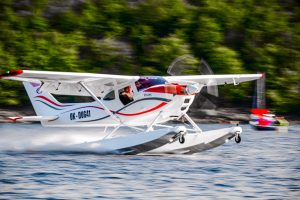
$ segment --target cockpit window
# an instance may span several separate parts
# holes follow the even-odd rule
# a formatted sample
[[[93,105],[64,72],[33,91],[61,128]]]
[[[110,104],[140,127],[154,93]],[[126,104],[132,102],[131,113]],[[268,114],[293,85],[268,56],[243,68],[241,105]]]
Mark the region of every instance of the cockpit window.
[[[131,102],[134,101],[133,96],[133,91],[131,86],[126,86],[126,87],[120,90],[119,91],[119,97],[121,102],[125,105],[126,105]]]
[[[167,82],[164,78],[160,77],[141,77],[140,79],[135,82],[135,84],[137,88],[138,91],[140,91],[153,86],[155,85],[159,85],[164,84]]]
[[[102,99],[107,101],[111,100],[114,100],[115,98],[115,94],[114,90],[111,91]]]

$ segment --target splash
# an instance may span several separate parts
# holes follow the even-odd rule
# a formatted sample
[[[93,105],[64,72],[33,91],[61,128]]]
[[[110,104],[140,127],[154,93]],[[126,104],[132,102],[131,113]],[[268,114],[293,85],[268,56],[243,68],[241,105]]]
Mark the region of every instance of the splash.
[[[98,141],[103,138],[107,134],[103,132],[103,128],[51,128],[43,127],[38,124],[0,124],[0,151],[34,152],[47,151],[79,152],[91,152],[98,153],[105,152],[105,149],[101,149]]]

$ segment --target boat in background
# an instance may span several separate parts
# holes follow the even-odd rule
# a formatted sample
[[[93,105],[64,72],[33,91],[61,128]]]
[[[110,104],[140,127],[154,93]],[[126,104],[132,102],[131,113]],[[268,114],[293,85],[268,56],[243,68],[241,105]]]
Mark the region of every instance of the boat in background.
[[[275,130],[281,132],[287,132],[288,130],[289,122],[282,116],[276,116],[275,114],[271,113],[269,109],[266,109],[265,90],[265,73],[262,78],[257,80],[254,98],[253,99],[253,103],[251,111],[250,119],[249,123],[254,129],[259,130]]]
[[[271,112],[267,109],[251,109],[251,116],[250,114],[251,121],[249,122],[252,127],[257,130],[270,130],[287,131],[289,123],[288,122],[285,118],[281,116],[276,116],[275,114],[269,113]]]

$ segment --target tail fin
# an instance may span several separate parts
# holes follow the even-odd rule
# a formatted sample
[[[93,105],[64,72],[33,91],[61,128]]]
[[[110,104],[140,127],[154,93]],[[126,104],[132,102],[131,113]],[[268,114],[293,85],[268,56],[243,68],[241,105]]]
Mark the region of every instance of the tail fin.
[[[23,84],[29,97],[35,111],[38,116],[53,116],[57,115],[63,110],[67,107],[72,105],[70,105],[62,104],[55,99],[49,92],[41,91],[39,91],[40,85],[41,84],[27,82],[23,82]]]

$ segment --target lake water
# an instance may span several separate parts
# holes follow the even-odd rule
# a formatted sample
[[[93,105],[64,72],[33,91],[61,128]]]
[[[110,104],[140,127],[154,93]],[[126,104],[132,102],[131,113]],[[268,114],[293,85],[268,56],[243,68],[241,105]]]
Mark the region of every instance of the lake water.
[[[254,131],[247,125],[243,125],[242,143],[236,144],[233,140],[224,145],[211,150],[192,155],[130,156],[88,154],[86,153],[78,154],[62,152],[52,152],[48,151],[37,153],[32,151],[50,141],[54,143],[66,143],[79,140],[84,136],[88,141],[98,138],[95,132],[88,133],[87,129],[45,129],[37,125],[0,124],[0,199],[245,199],[249,198],[266,199],[300,199],[300,126],[291,126],[288,133],[278,133],[271,131]],[[201,125],[204,130],[223,128],[229,125]]]

